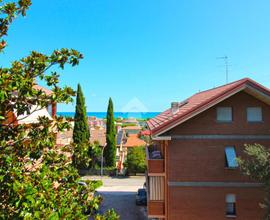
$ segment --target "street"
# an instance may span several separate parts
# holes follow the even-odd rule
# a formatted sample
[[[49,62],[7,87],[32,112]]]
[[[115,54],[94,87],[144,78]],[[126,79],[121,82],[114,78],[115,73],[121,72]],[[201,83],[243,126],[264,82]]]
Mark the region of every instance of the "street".
[[[138,188],[142,188],[145,181],[145,176],[135,176],[133,177],[125,177],[127,178],[119,177],[103,177],[102,179],[103,183],[102,187],[97,190],[103,196],[104,200],[100,208],[102,213],[109,209],[114,208],[116,212],[120,215],[121,220],[147,220],[146,213],[146,206],[136,206],[135,202],[135,198]],[[100,177],[84,177],[84,179],[100,179]]]

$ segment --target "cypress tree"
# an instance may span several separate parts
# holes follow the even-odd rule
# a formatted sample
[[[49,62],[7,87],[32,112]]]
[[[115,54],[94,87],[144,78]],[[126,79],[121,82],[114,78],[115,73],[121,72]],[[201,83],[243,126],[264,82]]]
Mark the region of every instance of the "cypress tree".
[[[74,121],[75,119],[75,121],[73,133],[73,142],[76,144],[80,144],[88,142],[90,137],[90,133],[88,125],[87,116],[86,111],[85,100],[80,84],[78,84],[77,90],[76,105],[76,109]]]
[[[111,98],[110,97],[107,111],[106,134],[106,140],[107,144],[104,150],[104,154],[106,165],[106,166],[111,167],[115,167],[116,165],[116,131],[114,117],[113,103]]]

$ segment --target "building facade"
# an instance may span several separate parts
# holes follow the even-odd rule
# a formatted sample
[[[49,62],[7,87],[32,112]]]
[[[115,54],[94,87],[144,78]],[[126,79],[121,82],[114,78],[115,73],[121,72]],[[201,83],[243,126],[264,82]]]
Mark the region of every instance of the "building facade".
[[[148,171],[147,175],[148,197],[148,216],[152,218],[175,220],[222,220],[226,219],[251,220],[263,219],[264,211],[259,204],[263,202],[264,192],[261,183],[256,182],[241,174],[236,158],[244,156],[244,148],[246,144],[261,144],[265,146],[270,146],[270,90],[249,79],[244,79],[213,89],[198,93],[181,103],[172,103],[171,108],[147,122],[152,134],[153,144],[147,148],[147,159]]]
[[[25,112],[25,113],[18,116],[15,108],[14,112],[9,112],[7,116],[6,124],[11,124],[15,125],[22,124],[27,124],[38,123],[39,121],[39,119],[37,118],[44,116],[52,120],[56,117],[57,111],[57,103],[54,102],[43,108],[39,106],[33,105],[30,109],[30,113]],[[52,95],[53,93],[52,91],[48,89],[38,85],[34,85],[33,88],[37,90],[39,90],[43,92],[47,95]]]

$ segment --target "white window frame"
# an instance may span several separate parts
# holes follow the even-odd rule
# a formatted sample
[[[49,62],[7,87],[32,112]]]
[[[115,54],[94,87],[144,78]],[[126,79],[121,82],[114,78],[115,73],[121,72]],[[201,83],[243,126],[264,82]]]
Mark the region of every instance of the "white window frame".
[[[233,120],[233,112],[232,107],[217,107],[216,114],[216,120],[219,122],[232,122]],[[230,114],[229,118],[227,120],[225,115],[225,118],[224,115],[221,114],[226,114],[226,113]]]
[[[225,213],[227,217],[235,217],[236,215],[236,195],[234,194],[227,194],[225,199],[226,205]],[[229,211],[228,208],[229,205],[232,206],[233,212],[227,212]]]
[[[262,112],[262,108],[260,107],[247,107],[246,111],[247,115],[247,121],[250,122],[262,122],[263,120]],[[250,114],[254,113],[252,114],[256,113],[255,114],[259,113],[259,114],[255,116]],[[254,112],[257,110],[258,110],[258,112]]]

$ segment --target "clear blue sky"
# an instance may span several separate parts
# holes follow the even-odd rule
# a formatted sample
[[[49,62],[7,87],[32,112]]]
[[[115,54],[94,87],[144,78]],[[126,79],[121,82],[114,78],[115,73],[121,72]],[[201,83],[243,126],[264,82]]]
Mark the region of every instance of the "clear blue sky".
[[[90,0],[33,0],[33,4],[26,18],[19,18],[10,29],[8,40],[9,45],[4,54],[0,55],[0,66],[8,65],[11,61],[26,56],[32,49],[47,53],[56,48],[66,47],[77,49],[83,53],[85,58],[78,67],[65,69],[62,73],[61,84],[76,87],[77,83],[81,83],[86,99],[87,111],[106,111],[108,98],[112,96],[116,111],[120,111],[130,100],[136,97],[142,102],[149,111],[161,111],[167,108],[171,101],[182,100],[196,92],[223,84],[225,80],[225,70],[222,61],[215,58],[226,55],[230,58],[230,67],[229,80],[233,81],[245,77],[250,77],[265,85],[270,87],[270,1],[238,0],[196,0]],[[74,111],[74,105],[59,105],[58,111]]]

